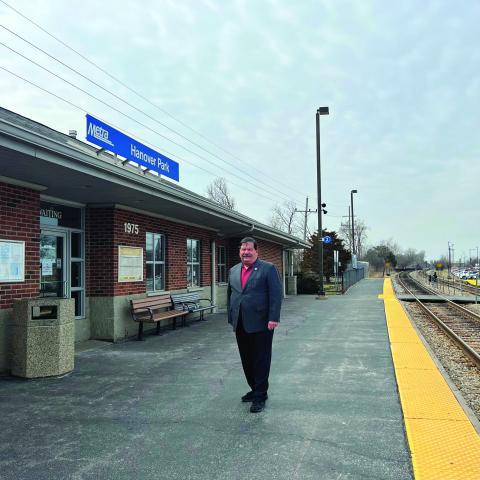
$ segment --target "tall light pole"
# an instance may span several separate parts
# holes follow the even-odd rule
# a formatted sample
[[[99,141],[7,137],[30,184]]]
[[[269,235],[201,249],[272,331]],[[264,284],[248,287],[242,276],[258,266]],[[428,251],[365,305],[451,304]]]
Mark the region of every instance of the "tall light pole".
[[[348,207],[348,233],[350,237],[349,246],[352,253],[353,253],[353,247],[351,233],[351,209],[349,205]]]
[[[352,254],[354,254],[356,253],[355,248],[355,241],[354,218],[353,199],[353,194],[356,193],[358,193],[356,189],[352,190],[351,189],[350,195],[351,193],[351,209],[352,227],[351,225],[352,231]]]
[[[321,297],[325,296],[323,277],[323,238],[322,217],[324,204],[322,204],[321,191],[321,174],[320,151],[320,115],[329,115],[329,107],[321,107],[317,109],[316,116],[316,137],[317,159],[317,196],[318,230],[318,245],[319,267],[319,287],[318,296]]]

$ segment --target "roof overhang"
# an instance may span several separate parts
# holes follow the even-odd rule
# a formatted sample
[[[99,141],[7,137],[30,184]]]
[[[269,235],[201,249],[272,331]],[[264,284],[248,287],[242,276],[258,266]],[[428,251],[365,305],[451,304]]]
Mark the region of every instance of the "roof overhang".
[[[199,195],[141,169],[133,166],[103,151],[99,151],[87,144],[21,117],[21,125],[14,122],[16,114],[10,114],[7,119],[0,117],[0,181],[15,183],[38,190],[43,194],[92,207],[111,205],[213,230],[221,237],[236,237],[248,234],[282,245],[286,248],[307,248],[309,244],[298,238],[258,222],[251,218],[234,211],[229,210]]]

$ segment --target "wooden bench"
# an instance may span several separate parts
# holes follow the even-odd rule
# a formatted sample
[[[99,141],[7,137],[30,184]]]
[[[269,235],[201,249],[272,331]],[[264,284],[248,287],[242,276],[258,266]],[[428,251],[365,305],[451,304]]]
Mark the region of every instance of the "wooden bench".
[[[204,320],[204,312],[210,310],[210,311],[217,307],[210,299],[203,299],[199,298],[199,294],[196,292],[191,292],[187,293],[180,293],[171,295],[172,303],[174,304],[174,308],[178,311],[187,311],[187,313],[191,313],[200,312],[200,320]],[[202,305],[201,302],[208,302],[210,305]]]
[[[176,320],[178,317],[182,317],[182,325],[185,326],[185,318],[189,311],[185,309],[183,310],[175,309],[169,294],[162,294],[140,299],[130,300],[131,308],[131,314],[134,321],[139,322],[138,341],[143,339],[143,322],[156,323],[156,333],[158,336],[160,329],[160,323],[162,320],[173,319],[172,329],[176,329]]]

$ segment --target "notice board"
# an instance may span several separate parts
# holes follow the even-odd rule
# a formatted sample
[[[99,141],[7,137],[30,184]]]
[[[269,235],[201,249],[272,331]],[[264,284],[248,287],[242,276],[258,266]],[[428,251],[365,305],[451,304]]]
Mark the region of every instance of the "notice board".
[[[25,258],[25,241],[8,240],[0,239],[0,283],[24,282]]]
[[[118,261],[118,282],[128,282],[143,281],[143,248],[139,247],[119,246],[118,249],[119,254]]]

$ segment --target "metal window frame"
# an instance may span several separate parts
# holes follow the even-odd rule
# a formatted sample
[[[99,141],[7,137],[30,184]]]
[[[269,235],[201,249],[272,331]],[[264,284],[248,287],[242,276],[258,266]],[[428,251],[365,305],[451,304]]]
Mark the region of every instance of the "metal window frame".
[[[226,260],[226,248],[224,245],[220,245],[216,248],[218,248],[218,258],[217,265],[218,273],[217,283],[221,284],[226,283],[227,283]],[[221,261],[222,259],[220,254],[221,248],[223,252],[223,261]]]
[[[190,264],[191,268],[191,278],[189,278],[187,273],[187,287],[201,287],[201,280],[200,282],[201,275],[201,247],[200,240],[198,239],[187,238],[187,271]],[[193,254],[191,258],[188,258],[188,242],[196,242],[198,250],[197,251],[197,255],[198,261],[194,262],[193,259]],[[193,285],[193,266],[198,265],[198,285]],[[193,252],[193,247],[191,251]]]
[[[166,235],[161,233],[150,232],[146,232],[145,243],[145,252],[147,255],[147,235],[153,235],[153,260],[147,260],[147,257],[145,257],[145,265],[153,264],[153,282],[152,280],[153,289],[151,290],[148,289],[148,277],[149,276],[145,275],[146,283],[146,292],[149,293],[161,292],[165,292],[166,286]],[[163,289],[155,289],[155,274],[157,265],[161,265],[163,269]],[[155,236],[159,236],[162,240],[161,245],[162,245],[163,261],[155,261]]]

